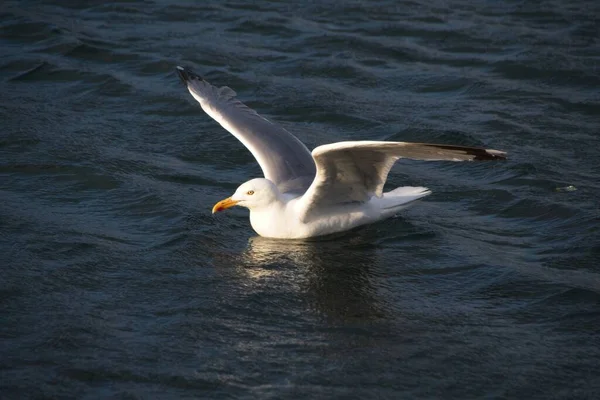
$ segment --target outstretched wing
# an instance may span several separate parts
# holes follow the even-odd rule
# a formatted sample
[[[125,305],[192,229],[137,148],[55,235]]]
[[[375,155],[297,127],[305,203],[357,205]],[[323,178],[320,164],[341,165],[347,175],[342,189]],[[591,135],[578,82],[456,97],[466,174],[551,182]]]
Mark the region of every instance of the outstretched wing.
[[[253,155],[262,169],[264,177],[276,184],[283,193],[293,191],[304,192],[313,180],[316,170],[312,156],[307,147],[288,131],[264,118],[237,99],[236,94],[231,88],[225,86],[218,88],[212,85],[191,70],[178,66],[176,70],[192,95],[200,104],[204,111],[245,145]]]
[[[366,202],[373,196],[381,196],[388,173],[395,162],[400,158],[406,158],[420,160],[442,161],[501,160],[506,158],[506,153],[500,151],[480,148],[446,145],[402,142],[362,141],[351,141],[330,144],[317,147],[311,152],[317,167],[316,177],[307,191],[300,200],[301,213],[304,221],[310,220],[312,216],[317,215],[325,208],[336,205],[354,202]]]

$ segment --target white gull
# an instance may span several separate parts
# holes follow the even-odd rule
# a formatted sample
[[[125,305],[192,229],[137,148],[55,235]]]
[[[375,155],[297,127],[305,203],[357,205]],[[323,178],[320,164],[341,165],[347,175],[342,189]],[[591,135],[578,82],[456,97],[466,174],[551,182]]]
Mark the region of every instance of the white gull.
[[[400,187],[384,193],[383,188],[390,170],[394,163],[401,158],[420,160],[445,161],[506,160],[506,152],[480,148],[440,144],[376,141],[346,141],[319,146],[310,152],[303,143],[286,130],[266,119],[235,98],[236,94],[230,87],[215,87],[189,69],[178,66],[177,72],[191,94],[200,104],[204,111],[244,144],[255,157],[265,177],[253,179],[239,186],[232,196],[215,204],[213,213],[235,206],[242,206],[250,209],[250,221],[253,228],[260,236],[285,239],[297,239],[326,235],[344,231],[391,217],[404,208],[431,193],[426,187]]]

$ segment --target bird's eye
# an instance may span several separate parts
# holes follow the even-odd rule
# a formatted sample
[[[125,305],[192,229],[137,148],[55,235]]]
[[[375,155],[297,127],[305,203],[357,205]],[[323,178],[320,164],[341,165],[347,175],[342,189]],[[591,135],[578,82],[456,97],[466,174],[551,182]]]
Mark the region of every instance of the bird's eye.
[[[252,195],[255,193],[253,192],[255,191],[251,190],[247,192],[247,195]]]

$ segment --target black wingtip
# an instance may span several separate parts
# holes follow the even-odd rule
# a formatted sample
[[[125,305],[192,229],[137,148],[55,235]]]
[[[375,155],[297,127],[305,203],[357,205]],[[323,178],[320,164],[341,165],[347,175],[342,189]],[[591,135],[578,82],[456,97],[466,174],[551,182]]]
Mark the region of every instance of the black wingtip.
[[[177,66],[176,69],[177,72],[179,77],[183,83],[187,86],[187,83],[192,80],[203,80],[203,78],[199,75],[192,71],[191,69],[180,66]]]
[[[425,144],[428,146],[434,147],[447,150],[452,150],[466,153],[468,155],[474,157],[471,159],[477,161],[494,160],[507,160],[507,153],[502,151],[490,149],[481,148],[477,147],[471,147],[450,145],[436,144]]]
[[[507,160],[507,153],[502,151],[487,149],[481,149],[482,151],[475,154],[474,160]]]

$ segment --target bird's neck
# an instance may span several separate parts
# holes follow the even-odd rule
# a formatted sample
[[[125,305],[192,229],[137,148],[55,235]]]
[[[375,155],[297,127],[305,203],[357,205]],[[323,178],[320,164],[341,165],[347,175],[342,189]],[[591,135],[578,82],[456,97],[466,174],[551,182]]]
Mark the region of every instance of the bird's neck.
[[[286,214],[286,206],[287,202],[280,198],[278,198],[263,207],[250,209],[250,222],[253,228],[259,235],[267,237],[273,237],[273,233],[282,229],[281,225],[286,223],[285,212]]]

